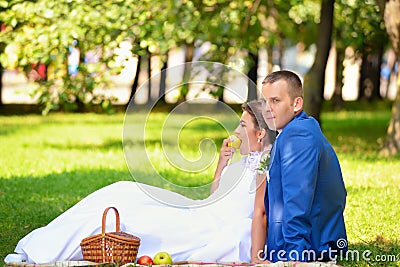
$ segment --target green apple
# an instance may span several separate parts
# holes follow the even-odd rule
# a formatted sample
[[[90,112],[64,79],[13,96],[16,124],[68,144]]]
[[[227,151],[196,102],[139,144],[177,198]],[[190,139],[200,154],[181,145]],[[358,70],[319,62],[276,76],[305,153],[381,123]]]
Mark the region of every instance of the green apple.
[[[241,144],[241,140],[235,135],[231,135],[230,138],[230,140],[232,141],[228,142],[228,147],[231,147],[235,149],[239,149]]]
[[[153,258],[153,263],[156,265],[172,265],[172,259],[171,255],[167,252],[163,251],[164,252],[158,252]]]

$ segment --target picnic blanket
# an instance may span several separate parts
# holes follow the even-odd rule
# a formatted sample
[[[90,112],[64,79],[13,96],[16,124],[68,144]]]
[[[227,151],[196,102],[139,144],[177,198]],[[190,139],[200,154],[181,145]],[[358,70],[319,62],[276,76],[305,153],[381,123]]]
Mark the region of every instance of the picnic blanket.
[[[279,262],[268,264],[235,263],[233,262],[229,263],[209,262],[201,262],[191,261],[189,262],[176,262],[171,265],[151,265],[155,267],[159,266],[180,267],[241,267],[343,267],[331,262]],[[4,266],[9,267],[70,267],[77,266],[81,267],[90,266],[118,266],[111,263],[96,263],[88,261],[58,261],[58,262],[42,264],[31,264],[20,262],[11,262],[4,265]],[[142,266],[134,263],[128,263],[119,267],[125,267]]]

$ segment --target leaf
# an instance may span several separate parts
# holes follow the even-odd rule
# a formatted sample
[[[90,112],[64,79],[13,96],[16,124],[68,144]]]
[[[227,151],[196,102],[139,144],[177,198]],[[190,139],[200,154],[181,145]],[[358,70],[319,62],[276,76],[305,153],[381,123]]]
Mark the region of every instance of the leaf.
[[[3,8],[7,8],[8,6],[8,1],[0,1],[0,7]]]

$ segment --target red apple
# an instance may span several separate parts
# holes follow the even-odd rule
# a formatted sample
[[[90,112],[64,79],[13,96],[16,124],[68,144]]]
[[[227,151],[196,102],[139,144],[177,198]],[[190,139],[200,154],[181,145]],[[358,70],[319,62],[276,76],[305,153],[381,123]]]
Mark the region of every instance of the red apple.
[[[148,266],[153,264],[153,261],[151,257],[146,255],[144,255],[142,256],[137,259],[137,263],[140,265],[143,265]]]

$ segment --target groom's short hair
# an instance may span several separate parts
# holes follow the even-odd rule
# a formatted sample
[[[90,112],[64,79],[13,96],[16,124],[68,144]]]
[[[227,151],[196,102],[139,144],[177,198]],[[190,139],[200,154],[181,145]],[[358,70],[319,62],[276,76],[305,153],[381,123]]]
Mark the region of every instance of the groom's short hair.
[[[281,71],[276,71],[269,74],[266,77],[263,81],[262,84],[272,84],[280,80],[285,80],[288,85],[288,93],[291,99],[293,100],[297,97],[304,97],[303,94],[303,88],[301,80],[298,75],[291,71],[285,70],[279,70]]]

